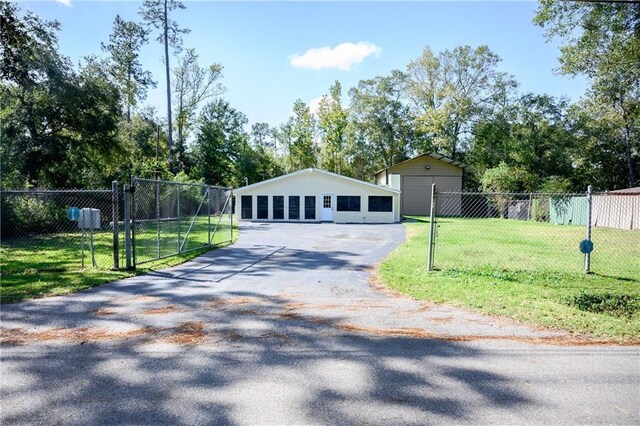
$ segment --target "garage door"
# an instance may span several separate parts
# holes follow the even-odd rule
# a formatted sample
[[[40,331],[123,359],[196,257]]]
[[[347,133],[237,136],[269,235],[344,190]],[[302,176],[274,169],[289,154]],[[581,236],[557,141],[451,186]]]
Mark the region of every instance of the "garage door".
[[[431,189],[433,178],[426,176],[402,176],[401,191],[402,215],[428,215],[430,207]]]

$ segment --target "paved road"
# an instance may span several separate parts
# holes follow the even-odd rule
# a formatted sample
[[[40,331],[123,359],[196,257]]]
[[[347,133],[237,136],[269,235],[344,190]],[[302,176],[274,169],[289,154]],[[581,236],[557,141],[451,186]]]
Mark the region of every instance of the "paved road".
[[[378,290],[370,281],[370,269],[405,238],[402,225],[250,224],[243,226],[240,240],[233,246],[213,251],[181,266],[105,285],[74,295],[44,299],[2,307],[1,423],[144,424],[285,424],[564,423],[640,424],[640,347],[571,346],[550,345],[566,336],[439,305],[421,303]]]

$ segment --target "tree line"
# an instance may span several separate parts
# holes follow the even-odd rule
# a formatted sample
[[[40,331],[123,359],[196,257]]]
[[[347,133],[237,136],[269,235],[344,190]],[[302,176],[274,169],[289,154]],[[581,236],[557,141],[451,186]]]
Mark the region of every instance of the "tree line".
[[[464,189],[504,191],[583,191],[587,183],[602,191],[638,185],[640,173],[640,4],[574,3],[544,0],[539,5],[534,23],[545,27],[548,37],[562,39],[559,73],[587,77],[590,89],[578,102],[545,94],[523,93],[515,77],[501,70],[499,56],[486,46],[461,46],[437,52],[428,47],[403,69],[359,82],[345,91],[339,81],[330,86],[314,112],[303,100],[295,100],[289,120],[275,127],[259,122],[248,128],[249,119],[224,98],[223,64],[201,65],[197,50],[183,47],[182,34],[189,32],[173,19],[184,5],[176,0],[145,0],[140,11],[140,22],[127,21],[116,15],[110,37],[101,44],[101,54],[84,58],[76,68],[59,50],[56,42],[60,24],[20,10],[15,3],[1,1],[1,115],[2,187],[92,188],[108,186],[111,180],[127,181],[130,175],[238,186],[308,167],[316,167],[364,180],[372,180],[374,172],[420,153],[433,151],[469,165]],[[167,117],[160,117],[154,109],[144,104],[148,90],[159,84],[139,60],[139,53],[154,37],[164,48]]]

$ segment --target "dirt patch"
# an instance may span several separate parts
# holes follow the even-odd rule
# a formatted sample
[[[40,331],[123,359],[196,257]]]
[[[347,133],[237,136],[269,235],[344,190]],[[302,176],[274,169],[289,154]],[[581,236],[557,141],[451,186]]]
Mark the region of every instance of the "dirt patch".
[[[162,341],[170,343],[185,345],[194,345],[203,343],[207,337],[205,331],[203,322],[192,321],[190,322],[185,322],[177,326],[171,334],[163,338]]]
[[[90,343],[124,339],[148,335],[158,334],[159,330],[151,327],[147,327],[126,331],[116,332],[98,328],[85,328],[56,328],[40,331],[28,331],[22,328],[17,328],[0,330],[0,344],[20,345],[52,341],[63,341],[77,343]]]
[[[99,308],[97,309],[96,309],[91,312],[93,315],[102,316],[113,315],[117,313],[115,310],[107,308]]]
[[[153,315],[166,314],[175,312],[179,312],[185,310],[173,305],[169,305],[167,306],[147,309],[142,312],[145,315]]]

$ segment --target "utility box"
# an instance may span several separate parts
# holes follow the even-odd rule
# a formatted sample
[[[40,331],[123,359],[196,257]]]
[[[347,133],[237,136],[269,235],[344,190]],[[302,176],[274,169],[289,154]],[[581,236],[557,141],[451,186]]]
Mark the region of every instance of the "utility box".
[[[78,222],[78,228],[81,229],[94,229],[92,230],[100,229],[100,210],[91,208],[82,208],[79,215]]]

